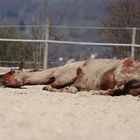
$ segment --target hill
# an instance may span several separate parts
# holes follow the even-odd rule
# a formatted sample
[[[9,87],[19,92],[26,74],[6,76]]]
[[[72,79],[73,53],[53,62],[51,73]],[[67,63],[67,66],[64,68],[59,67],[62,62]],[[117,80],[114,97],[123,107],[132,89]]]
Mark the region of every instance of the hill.
[[[13,1],[5,0],[0,0],[0,24],[3,25],[8,24],[6,25],[13,24],[32,24],[36,23],[40,24],[45,23],[45,18],[46,20],[47,15],[51,15],[53,20],[54,25],[55,24],[74,24],[91,25],[95,25],[100,22],[101,16],[105,13],[105,9],[106,9],[102,0],[47,0],[11,0]]]

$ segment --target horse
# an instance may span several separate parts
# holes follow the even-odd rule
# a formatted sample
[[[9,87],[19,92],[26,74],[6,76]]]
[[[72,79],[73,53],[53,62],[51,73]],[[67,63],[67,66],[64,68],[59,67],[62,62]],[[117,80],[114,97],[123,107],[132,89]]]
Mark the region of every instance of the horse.
[[[45,90],[56,92],[61,92],[76,93],[80,91],[84,91],[97,90],[102,95],[107,95],[116,96],[130,94],[134,96],[140,95],[140,63],[129,58],[127,58],[122,60],[116,59],[97,59],[85,61],[81,61],[68,64],[61,66],[43,70],[30,70],[28,71],[23,69],[23,65],[20,65],[18,69],[13,69],[8,72],[4,74],[0,75],[0,82],[4,87],[19,88],[25,85],[47,85],[42,89]]]

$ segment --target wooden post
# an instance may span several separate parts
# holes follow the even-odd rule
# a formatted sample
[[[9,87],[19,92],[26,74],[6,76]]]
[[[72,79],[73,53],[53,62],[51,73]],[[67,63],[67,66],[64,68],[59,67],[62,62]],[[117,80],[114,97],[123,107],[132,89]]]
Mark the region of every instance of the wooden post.
[[[132,30],[132,45],[136,44],[135,43],[136,39],[136,28],[135,26]],[[131,58],[134,59],[135,59],[135,47],[133,46],[131,48]]]
[[[44,64],[43,68],[46,69],[47,69],[48,63],[48,42],[45,42],[44,55]],[[49,16],[47,19],[46,33],[46,41],[49,40],[50,30],[51,23],[51,19]]]

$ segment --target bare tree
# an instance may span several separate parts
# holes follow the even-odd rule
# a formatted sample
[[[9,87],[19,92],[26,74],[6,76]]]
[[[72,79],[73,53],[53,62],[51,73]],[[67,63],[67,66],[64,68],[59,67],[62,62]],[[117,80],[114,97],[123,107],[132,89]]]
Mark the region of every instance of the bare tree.
[[[108,6],[107,10],[108,8],[107,14],[103,20],[103,25],[107,27],[140,27],[140,1],[138,0],[111,0],[108,4],[106,0],[105,2],[109,5],[106,6]],[[131,45],[132,35],[132,30],[123,30],[121,29],[117,30],[111,29],[113,30],[107,30],[100,32],[100,34],[105,42],[122,43],[130,43]],[[123,57],[127,57],[129,56],[130,48],[118,47],[113,47],[116,49],[113,49],[112,55],[115,55],[116,51],[118,53],[120,58]]]
[[[43,53],[44,43],[32,43],[32,58],[34,63],[35,63],[34,67],[37,68],[41,68],[41,64],[43,56]],[[44,39],[45,37],[45,32],[42,32],[44,31],[40,28],[36,27],[32,27],[30,31],[30,33],[34,39],[40,40],[38,39]]]

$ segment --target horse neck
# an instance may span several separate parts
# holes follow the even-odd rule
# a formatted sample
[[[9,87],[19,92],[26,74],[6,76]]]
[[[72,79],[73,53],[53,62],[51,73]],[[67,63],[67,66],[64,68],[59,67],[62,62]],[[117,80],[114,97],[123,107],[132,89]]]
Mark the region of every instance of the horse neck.
[[[24,83],[25,85],[40,84],[47,84],[52,76],[53,76],[54,71],[55,73],[56,68],[50,68],[52,69],[48,69],[39,71],[29,72],[25,74]]]

